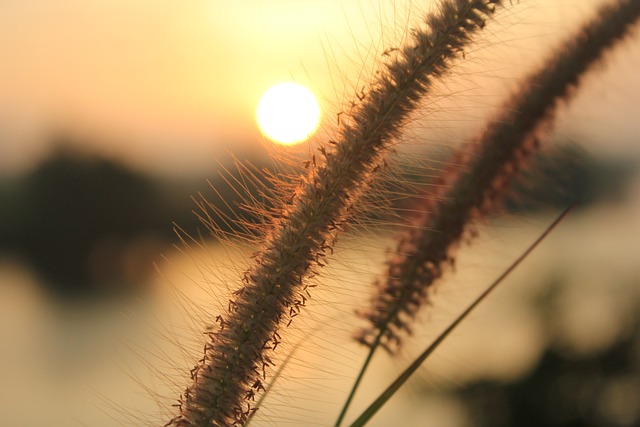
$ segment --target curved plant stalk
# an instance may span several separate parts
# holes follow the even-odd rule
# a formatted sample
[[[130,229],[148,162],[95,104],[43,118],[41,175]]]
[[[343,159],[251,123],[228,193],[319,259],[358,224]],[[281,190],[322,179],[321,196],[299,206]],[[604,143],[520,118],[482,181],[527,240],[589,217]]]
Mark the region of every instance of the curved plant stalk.
[[[332,243],[338,230],[345,227],[348,214],[394,137],[398,135],[405,121],[428,91],[432,80],[443,73],[451,60],[459,55],[474,34],[482,28],[501,0],[443,0],[436,12],[426,19],[426,28],[415,31],[412,44],[397,52],[397,58],[387,64],[366,92],[358,95],[359,100],[343,123],[338,140],[320,148],[323,156],[316,161],[315,155],[309,163],[310,171],[267,235],[260,251],[254,257],[254,263],[244,274],[242,286],[236,290],[225,313],[217,317],[218,330],[210,333],[202,358],[191,372],[192,383],[185,390],[178,403],[179,414],[167,424],[178,426],[212,426],[243,425],[255,408],[255,396],[265,391],[263,382],[274,364],[274,352],[281,340],[281,328],[290,324],[305,305],[309,296],[307,279],[325,265],[323,260],[332,250]]]
[[[571,205],[557,217],[547,228],[511,265],[448,326],[414,361],[388,388],[351,424],[351,427],[360,427],[365,425],[377,412],[400,388],[422,364],[465,318],[493,291],[503,282],[506,278],[555,228],[567,215],[573,207]]]
[[[536,134],[542,127],[550,124],[559,101],[568,98],[584,73],[611,47],[627,33],[640,15],[640,0],[621,0],[602,7],[594,19],[583,26],[551,56],[549,60],[523,83],[522,87],[503,107],[499,116],[488,125],[475,147],[475,152],[463,168],[458,168],[448,180],[439,196],[416,209],[424,214],[409,227],[396,248],[396,257],[389,261],[386,278],[378,284],[372,305],[367,311],[360,313],[371,324],[357,333],[356,339],[369,347],[369,352],[335,426],[340,424],[376,349],[381,345],[391,353],[400,346],[402,333],[411,333],[410,325],[422,304],[427,300],[429,288],[440,278],[446,265],[453,263],[451,252],[474,220],[485,214],[507,190],[508,184],[538,145]]]

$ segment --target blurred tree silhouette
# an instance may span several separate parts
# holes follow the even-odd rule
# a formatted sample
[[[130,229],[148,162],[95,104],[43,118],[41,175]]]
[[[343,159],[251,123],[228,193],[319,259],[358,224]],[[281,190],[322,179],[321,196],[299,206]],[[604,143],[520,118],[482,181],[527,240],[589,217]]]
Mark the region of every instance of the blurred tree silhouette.
[[[0,252],[10,253],[24,259],[42,279],[42,283],[53,295],[63,298],[88,297],[115,294],[143,285],[165,245],[176,241],[173,223],[193,236],[207,238],[208,232],[192,211],[199,212],[190,196],[205,182],[163,181],[142,175],[114,161],[79,152],[73,148],[82,145],[65,137],[57,137],[52,145],[60,148],[23,178],[0,177]],[[235,181],[226,172],[211,181],[221,197],[216,208],[225,215],[233,216],[242,202],[241,194],[228,183]],[[238,231],[239,224],[221,223],[222,231],[231,232]],[[255,215],[247,211],[242,216],[248,221],[260,221]],[[257,188],[248,189],[254,197],[259,197]]]
[[[513,185],[512,190],[505,201],[505,207],[509,212],[532,211],[548,208],[563,209],[573,203],[584,206],[597,201],[620,202],[626,195],[629,183],[638,171],[638,158],[603,159],[594,157],[576,145],[567,143],[552,146],[536,154],[529,169],[523,170]]]
[[[625,317],[618,339],[604,349],[577,352],[566,347],[566,337],[556,331],[556,321],[562,306],[557,303],[557,298],[563,285],[561,281],[552,281],[549,289],[536,304],[552,342],[530,373],[509,383],[482,380],[466,385],[455,392],[466,406],[474,427],[504,427],[509,426],[532,427],[546,426],[553,427],[630,427],[640,425],[640,319],[637,308]]]
[[[126,262],[123,258],[128,245],[136,239],[161,240],[167,237],[170,226],[169,212],[158,190],[150,180],[111,161],[87,156],[64,147],[56,152],[20,183],[3,202],[3,226],[0,230],[0,249],[19,253],[44,277],[54,293],[63,296],[98,294],[127,286],[125,274]]]
[[[142,284],[164,245],[174,240],[172,222],[176,223],[185,231],[193,236],[207,238],[208,232],[192,212],[202,213],[190,198],[204,183],[162,182],[133,171],[114,161],[83,154],[69,147],[82,145],[61,136],[54,141],[53,146],[61,147],[24,178],[0,179],[0,252],[9,252],[24,258],[43,279],[43,283],[55,295],[62,297],[92,296],[117,292]],[[620,198],[628,181],[637,170],[636,158],[614,163],[595,159],[569,145],[562,145],[539,155],[530,171],[525,171],[525,178],[517,182],[505,205],[511,211],[539,209],[550,206],[564,208],[572,201],[588,203],[606,196],[611,199],[610,188],[622,189],[614,198]],[[273,181],[255,182],[246,179],[231,165],[211,181],[217,192],[205,191],[204,197],[214,205],[220,216],[230,218],[241,216],[245,222],[259,222],[263,219],[249,211],[240,209],[244,200],[263,200],[265,210],[271,207],[261,193],[273,189]],[[397,186],[413,183],[418,188],[426,188],[437,174],[430,174],[428,163],[415,170],[408,168],[396,172],[395,179],[380,183],[382,190],[398,194],[405,192]],[[223,232],[233,233],[241,230],[242,224],[221,220],[218,225]],[[264,170],[274,171],[265,158],[253,158],[253,171]],[[407,209],[408,198],[396,197],[392,202],[396,209]],[[424,157],[446,162],[450,153],[441,153]],[[372,210],[369,215],[381,214]],[[239,188],[240,183],[250,188]]]

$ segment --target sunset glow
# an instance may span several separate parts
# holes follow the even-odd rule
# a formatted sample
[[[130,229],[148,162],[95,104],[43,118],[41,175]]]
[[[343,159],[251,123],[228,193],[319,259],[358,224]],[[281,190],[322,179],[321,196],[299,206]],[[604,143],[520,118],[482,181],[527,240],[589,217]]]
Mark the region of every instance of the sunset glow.
[[[303,86],[293,83],[282,83],[271,87],[265,92],[259,102],[256,113],[257,122],[261,130],[267,137],[275,142],[287,145],[294,144],[305,140],[314,133],[318,126],[320,118],[320,107],[313,93]]]

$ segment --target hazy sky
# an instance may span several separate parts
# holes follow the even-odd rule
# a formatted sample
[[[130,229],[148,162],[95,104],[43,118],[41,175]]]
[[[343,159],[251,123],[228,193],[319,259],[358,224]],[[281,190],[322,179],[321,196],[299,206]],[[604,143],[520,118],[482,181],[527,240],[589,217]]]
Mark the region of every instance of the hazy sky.
[[[409,6],[410,1],[382,2],[378,0],[338,1],[243,0],[239,1],[207,0],[108,0],[10,0],[0,2],[0,168],[19,169],[46,151],[45,136],[61,130],[86,137],[100,152],[132,160],[144,167],[176,170],[183,169],[206,170],[224,150],[254,149],[262,140],[253,118],[258,98],[271,84],[291,79],[310,86],[319,95],[322,107],[329,111],[353,91],[345,84],[347,75],[356,80],[365,62],[400,40],[412,21],[407,16],[419,17],[426,6]],[[501,17],[505,28],[494,27],[493,49],[485,61],[480,51],[464,69],[466,79],[489,89],[495,80],[506,89],[509,85],[497,76],[518,77],[517,67],[545,54],[549,40],[554,40],[571,28],[571,22],[590,14],[599,0],[522,0]],[[640,69],[640,38],[636,35],[610,68],[607,85],[600,80],[579,95],[584,105],[562,125],[592,136],[602,129],[592,118],[604,119],[626,143],[639,131],[635,119],[640,90],[636,69]],[[493,101],[494,93],[478,94],[485,104]],[[329,114],[324,123],[333,124],[336,120]]]

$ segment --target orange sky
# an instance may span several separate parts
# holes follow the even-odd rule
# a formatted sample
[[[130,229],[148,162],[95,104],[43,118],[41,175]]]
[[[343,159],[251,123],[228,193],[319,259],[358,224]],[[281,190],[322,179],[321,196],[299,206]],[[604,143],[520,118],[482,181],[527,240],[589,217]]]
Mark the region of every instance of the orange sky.
[[[365,60],[378,57],[372,54],[397,43],[405,29],[408,14],[418,18],[426,7],[406,6],[412,1],[264,0],[183,0],[179,2],[163,0],[21,0],[0,3],[0,168],[14,169],[27,164],[46,148],[41,137],[60,128],[87,135],[99,151],[132,160],[143,167],[159,170],[194,169],[204,171],[215,162],[215,156],[228,149],[239,151],[262,141],[252,116],[261,93],[272,84],[291,79],[314,88],[324,109],[336,108],[342,98],[353,90],[344,87],[347,75],[356,80]],[[557,0],[523,0],[502,16],[508,28],[494,29],[493,63],[479,54],[465,69],[467,79],[478,79],[477,86],[492,85],[481,81],[486,75],[516,77],[515,65],[543,55],[547,45],[537,41],[556,39],[568,29],[567,17],[586,16],[599,1],[566,0],[559,6]],[[611,85],[594,84],[591,92],[585,91],[584,107],[576,112],[581,122],[592,123],[591,116],[601,116],[614,109],[619,112],[611,117],[622,134],[638,131],[628,114],[635,113],[640,93],[639,81],[633,70],[640,69],[640,38],[635,36],[635,53],[619,59]],[[582,126],[577,130],[592,133],[599,130]],[[494,94],[482,94],[486,105]],[[324,123],[334,124],[334,117],[327,116]],[[608,108],[596,104],[604,98]],[[489,71],[473,72],[486,65]]]

